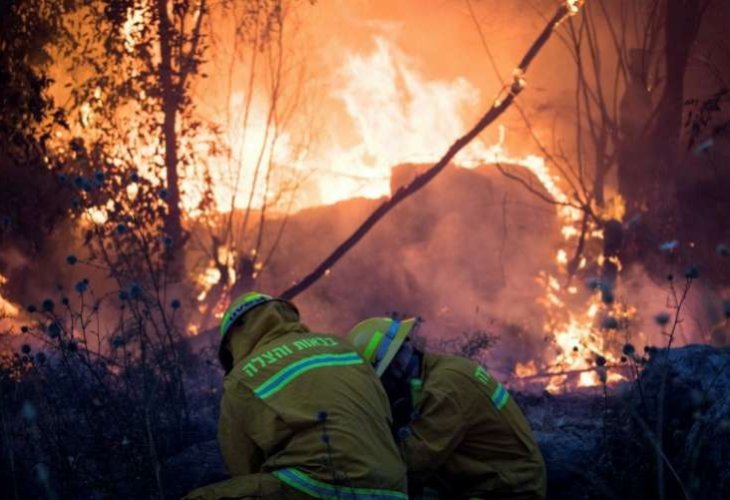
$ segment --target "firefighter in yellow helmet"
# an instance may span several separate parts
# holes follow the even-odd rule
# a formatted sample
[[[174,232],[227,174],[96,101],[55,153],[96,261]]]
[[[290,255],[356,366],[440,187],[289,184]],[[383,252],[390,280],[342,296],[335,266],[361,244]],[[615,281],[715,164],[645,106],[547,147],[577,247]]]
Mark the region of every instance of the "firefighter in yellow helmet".
[[[231,479],[195,490],[186,496],[186,500],[235,498],[359,498],[406,499],[406,469],[390,431],[392,422],[387,397],[371,367],[341,338],[311,332],[301,322],[294,304],[255,292],[241,296],[231,304],[223,318],[220,329],[222,339],[219,356],[226,373],[220,411],[218,441]]]
[[[394,433],[404,453],[408,470],[409,489],[412,498],[423,496],[425,491],[435,491],[443,498],[545,499],[546,478],[544,462],[527,421],[505,388],[478,364],[463,357],[425,353],[413,347],[408,337],[417,325],[417,319],[371,318],[355,326],[348,337],[364,358],[374,366],[389,397],[395,422]]]

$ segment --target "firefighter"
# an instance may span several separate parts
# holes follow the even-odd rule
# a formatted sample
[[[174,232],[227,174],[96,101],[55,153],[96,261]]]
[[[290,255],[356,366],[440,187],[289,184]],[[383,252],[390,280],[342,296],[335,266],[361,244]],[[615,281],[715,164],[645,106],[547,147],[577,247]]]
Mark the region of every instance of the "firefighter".
[[[356,325],[348,337],[364,358],[373,365],[389,397],[394,418],[394,433],[403,451],[408,469],[409,490],[412,498],[424,497],[424,492],[438,493],[441,498],[545,499],[546,475],[543,459],[527,421],[507,390],[477,363],[462,357],[427,353],[415,348],[410,341],[410,335],[418,323],[416,319],[371,318]]]
[[[197,489],[186,496],[186,500],[232,498],[362,498],[407,499],[406,469],[390,431],[392,423],[387,398],[373,370],[344,339],[310,332],[299,320],[299,314],[294,304],[252,291],[240,297],[231,304],[224,316],[220,327],[221,341],[219,358],[226,373],[220,411],[218,434],[219,445],[231,479]]]

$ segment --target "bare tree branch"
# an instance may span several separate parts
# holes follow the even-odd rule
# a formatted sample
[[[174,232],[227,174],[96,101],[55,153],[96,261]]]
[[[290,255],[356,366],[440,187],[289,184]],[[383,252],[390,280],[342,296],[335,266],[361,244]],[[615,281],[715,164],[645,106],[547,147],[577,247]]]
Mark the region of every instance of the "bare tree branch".
[[[523,186],[528,191],[543,201],[552,205],[563,206],[570,206],[576,208],[582,208],[578,205],[575,205],[568,202],[562,202],[554,199],[534,186],[527,180],[517,175],[511,173],[504,169],[504,166],[500,163],[496,163],[495,165],[498,171],[504,176],[509,179],[517,182]]]
[[[560,5],[556,12],[522,58],[514,73],[514,80],[505,98],[494,102],[492,106],[473,128],[455,142],[451,146],[438,162],[407,185],[398,189],[393,196],[378,207],[356,230],[311,272],[298,282],[280,294],[281,298],[292,299],[317,281],[370,231],[378,221],[404,200],[425,186],[443,170],[458,153],[489,125],[495,121],[511,104],[524,87],[522,77],[531,63],[548,40],[558,25],[577,10],[576,2],[565,2]]]
[[[191,34],[191,46],[187,54],[183,56],[181,53],[181,66],[184,65],[186,67],[180,69],[180,76],[178,86],[178,91],[181,95],[185,88],[186,79],[194,69],[196,64],[196,56],[198,52],[198,48],[202,36],[201,32],[203,20],[206,12],[206,0],[201,0],[197,16],[196,22]]]

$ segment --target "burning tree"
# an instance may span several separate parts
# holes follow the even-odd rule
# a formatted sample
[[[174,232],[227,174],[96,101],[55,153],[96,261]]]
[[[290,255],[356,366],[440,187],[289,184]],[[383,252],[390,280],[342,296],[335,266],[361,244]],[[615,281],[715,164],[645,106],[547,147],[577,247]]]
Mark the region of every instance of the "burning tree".
[[[214,159],[207,165],[203,196],[208,202],[205,209],[197,210],[192,253],[199,256],[193,265],[193,272],[202,289],[199,297],[201,318],[198,322],[202,328],[208,327],[212,319],[221,312],[221,302],[225,296],[252,289],[274,254],[287,224],[286,219],[293,205],[302,175],[285,162],[294,162],[306,152],[308,137],[297,137],[285,132],[296,114],[303,114],[302,102],[307,98],[304,83],[306,73],[304,57],[296,47],[296,36],[286,30],[299,7],[298,2],[264,2],[256,8],[232,2],[215,11],[217,28],[211,32],[212,42],[219,56],[209,70],[227,74],[223,106],[226,110],[221,125],[224,130],[222,157]],[[278,220],[270,222],[271,211]]]
[[[196,116],[190,94],[192,81],[198,72],[206,46],[202,29],[208,10],[205,0],[195,3],[160,0],[152,2],[100,2],[84,4],[74,15],[65,16],[66,29],[75,38],[58,49],[68,66],[65,73],[73,79],[68,83],[69,111],[77,120],[72,135],[77,155],[83,154],[91,170],[103,171],[111,166],[155,179],[160,197],[165,201],[164,232],[171,239],[170,252],[181,250],[187,238],[184,231],[181,201],[181,173],[194,167],[198,157],[193,145],[205,124]]]
[[[657,282],[664,283],[668,273],[681,274],[700,260],[713,267],[719,262],[712,253],[725,230],[697,232],[681,228],[680,220],[707,219],[707,224],[718,217],[694,214],[693,203],[682,202],[675,192],[693,192],[694,174],[678,166],[697,163],[683,152],[681,123],[684,81],[691,52],[689,46],[699,37],[699,26],[711,2],[684,4],[673,2],[621,2],[610,5],[601,1],[587,3],[584,15],[567,21],[565,31],[558,34],[575,64],[575,86],[568,120],[559,119],[550,144],[536,127],[527,105],[517,105],[527,132],[553,171],[560,175],[562,191],[547,198],[523,176],[499,169],[508,177],[523,185],[540,199],[556,206],[563,223],[564,244],[556,253],[557,273],[546,272],[542,278],[546,289],[542,303],[550,318],[545,331],[555,341],[557,372],[576,370],[583,384],[598,384],[595,361],[608,357],[609,366],[622,364],[621,346],[627,341],[648,340],[636,328],[636,309],[625,301],[618,277],[634,264],[642,264]],[[535,365],[518,366],[518,375],[534,376],[537,369]],[[497,76],[501,78],[482,31],[481,39]],[[589,286],[586,294],[573,280],[576,275]],[[475,10],[468,4],[475,26],[480,30]],[[553,378],[550,386],[555,389],[563,378]],[[610,176],[615,174],[617,182],[611,187]],[[668,263],[666,254],[675,255]]]

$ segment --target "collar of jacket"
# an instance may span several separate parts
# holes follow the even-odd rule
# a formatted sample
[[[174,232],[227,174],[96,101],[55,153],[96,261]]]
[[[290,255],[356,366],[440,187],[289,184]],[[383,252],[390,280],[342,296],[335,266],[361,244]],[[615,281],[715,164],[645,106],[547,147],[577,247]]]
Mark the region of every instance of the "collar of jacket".
[[[419,376],[423,382],[425,384],[432,370],[434,365],[438,361],[439,355],[431,353],[421,352],[421,358],[420,371]]]
[[[292,332],[306,333],[310,330],[299,320],[297,312],[290,306],[284,302],[278,301],[273,301],[258,306],[246,313],[241,324],[233,327],[229,334],[228,348],[232,354],[234,367],[255,351],[285,335]]]

